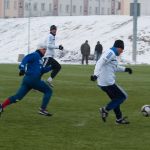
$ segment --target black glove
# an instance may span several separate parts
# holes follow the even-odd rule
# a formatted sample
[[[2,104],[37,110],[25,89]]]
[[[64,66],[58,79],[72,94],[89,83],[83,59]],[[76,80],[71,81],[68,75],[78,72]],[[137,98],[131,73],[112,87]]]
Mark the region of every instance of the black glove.
[[[90,79],[92,80],[90,81],[96,81],[97,80],[97,76],[95,75],[91,75]]]
[[[59,50],[63,50],[63,46],[61,45],[59,45]]]
[[[25,73],[25,71],[24,70],[20,70],[19,75],[19,76],[23,76]]]
[[[127,73],[132,74],[132,69],[130,68],[125,68],[125,72],[129,72]]]

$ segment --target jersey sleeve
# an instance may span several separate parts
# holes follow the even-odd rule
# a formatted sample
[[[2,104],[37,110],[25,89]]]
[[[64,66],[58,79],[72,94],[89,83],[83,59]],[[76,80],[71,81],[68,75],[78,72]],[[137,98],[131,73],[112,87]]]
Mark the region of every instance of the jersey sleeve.
[[[28,54],[28,55],[24,57],[20,65],[19,64],[19,69],[22,70],[24,70],[25,72],[26,66],[27,64],[32,62],[33,61],[34,61],[35,56],[32,52],[32,54]]]
[[[117,65],[116,71],[119,72],[124,72],[125,71],[125,67],[123,66]]]
[[[41,73],[43,74],[48,72],[52,70],[52,67],[48,66],[50,67],[43,67]]]

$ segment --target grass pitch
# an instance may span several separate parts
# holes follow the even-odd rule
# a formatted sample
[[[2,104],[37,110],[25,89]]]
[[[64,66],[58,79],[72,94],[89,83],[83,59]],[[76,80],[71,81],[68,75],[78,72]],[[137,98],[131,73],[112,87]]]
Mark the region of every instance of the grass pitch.
[[[143,117],[140,112],[141,105],[150,104],[150,66],[132,66],[133,70],[133,74],[121,73],[117,73],[117,83],[125,89],[129,96],[127,101],[123,104],[121,108],[124,114],[128,116],[131,123],[130,125],[115,125],[115,117],[112,111],[110,113],[107,122],[103,123],[100,118],[98,110],[99,108],[108,102],[108,98],[105,93],[100,90],[95,84],[89,80],[89,76],[93,73],[94,66],[68,65],[62,65],[62,69],[61,71],[54,81],[53,95],[50,103],[47,109],[54,114],[53,117],[47,117],[36,114],[41,103],[42,93],[31,91],[23,100],[6,108],[0,119],[0,150],[143,150],[150,149],[150,118]],[[18,77],[18,72],[17,65],[1,65],[0,66],[0,103],[6,98],[14,94],[18,88],[22,77]],[[47,74],[42,78],[46,79],[49,75]]]

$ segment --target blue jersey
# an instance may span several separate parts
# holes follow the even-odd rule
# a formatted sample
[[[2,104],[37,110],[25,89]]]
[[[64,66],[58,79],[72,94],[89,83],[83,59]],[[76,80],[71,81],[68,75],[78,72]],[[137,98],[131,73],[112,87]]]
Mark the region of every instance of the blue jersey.
[[[40,50],[39,52],[38,50],[30,54],[26,55],[19,66],[20,71],[21,70],[24,70],[25,71],[25,75],[30,76],[37,77],[41,77],[42,75],[43,74],[50,71],[51,69],[51,67],[43,67],[43,62],[42,57],[43,57],[41,53],[40,54]]]

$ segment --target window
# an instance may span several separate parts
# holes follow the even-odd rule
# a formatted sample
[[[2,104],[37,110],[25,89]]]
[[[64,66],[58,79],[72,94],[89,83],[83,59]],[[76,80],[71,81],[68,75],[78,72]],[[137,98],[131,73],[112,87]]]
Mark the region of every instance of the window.
[[[41,10],[44,11],[45,9],[45,3],[41,3]]]
[[[92,7],[89,7],[89,13],[91,16],[92,12]]]
[[[60,4],[60,8],[59,9],[61,13],[62,11],[62,4]]]
[[[107,14],[110,15],[110,8],[107,9]]]
[[[5,8],[8,9],[10,8],[10,2],[11,1],[7,0],[3,2],[5,2]]]
[[[99,13],[99,7],[95,7],[95,14],[98,15]]]
[[[50,2],[49,6],[49,10],[51,13],[52,9],[52,4]]]
[[[102,7],[101,12],[102,15],[104,15],[104,7]]]
[[[77,6],[73,5],[73,13],[76,13],[76,7]]]
[[[21,2],[19,2],[19,8],[23,8],[23,3]]]
[[[17,1],[14,1],[14,9],[17,9]]]
[[[118,2],[118,10],[122,9],[121,8],[121,4],[122,3]]]
[[[69,5],[66,5],[66,13],[69,13]]]
[[[27,3],[25,3],[25,10],[29,10],[29,4]]]
[[[82,14],[82,6],[80,6],[80,14]]]
[[[35,10],[33,11],[37,11],[37,3],[34,3],[33,9]]]

